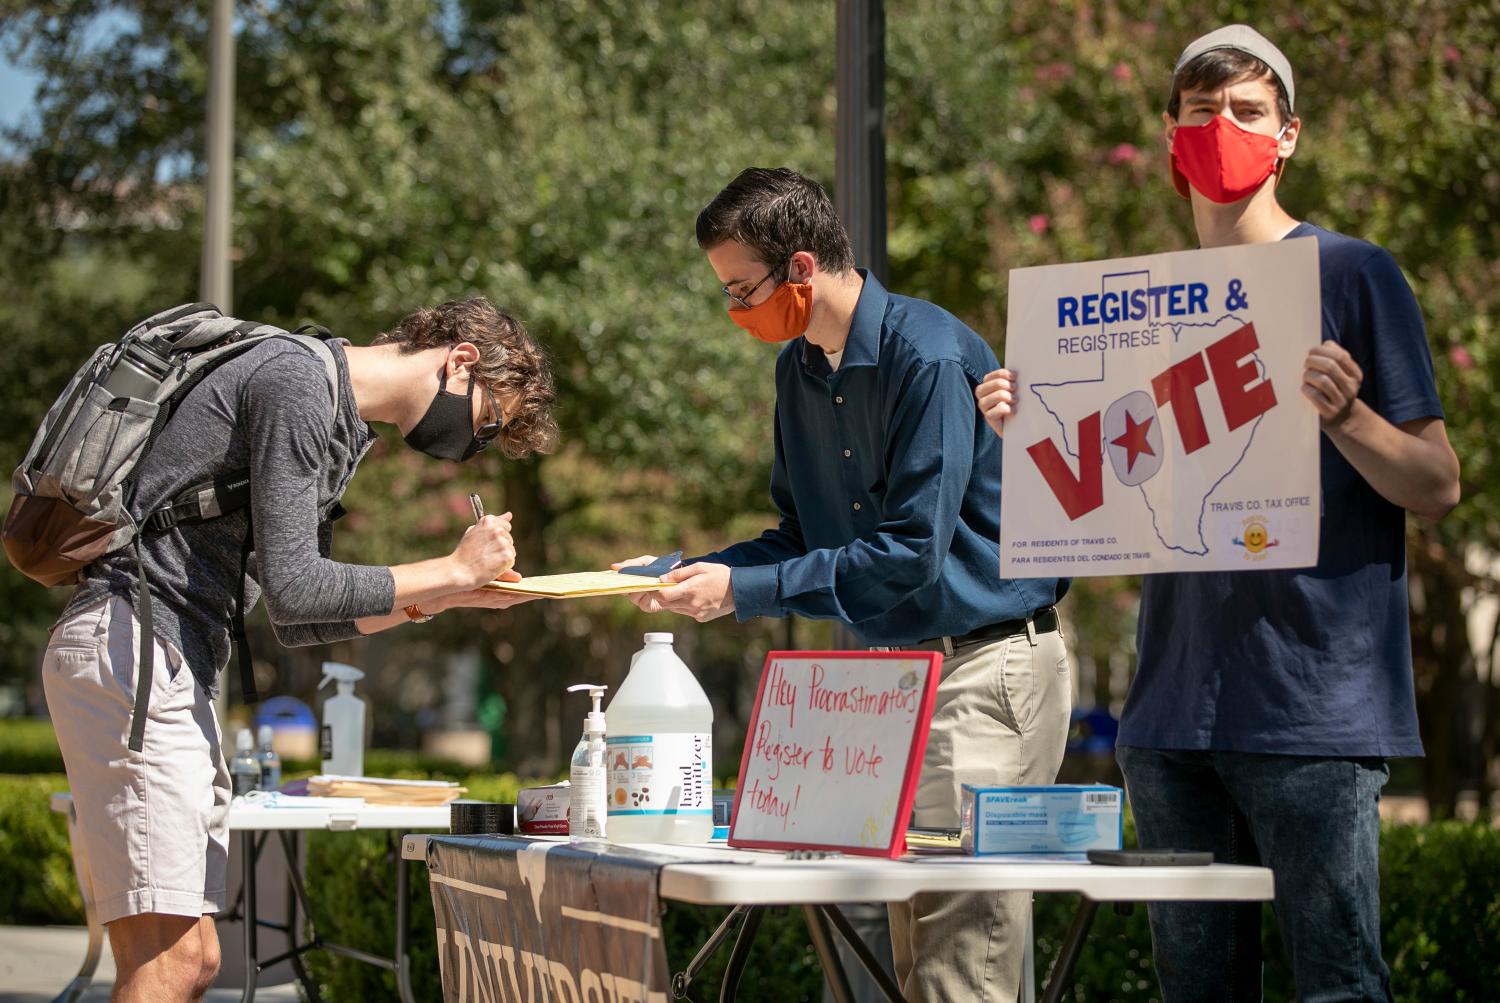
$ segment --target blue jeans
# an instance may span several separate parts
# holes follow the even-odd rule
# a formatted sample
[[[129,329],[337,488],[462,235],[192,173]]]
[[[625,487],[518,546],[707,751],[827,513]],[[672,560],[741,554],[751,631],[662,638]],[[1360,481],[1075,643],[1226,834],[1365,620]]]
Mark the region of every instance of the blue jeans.
[[[1382,958],[1379,926],[1378,801],[1389,772],[1382,759],[1345,759],[1208,751],[1183,751],[1120,746],[1115,755],[1124,775],[1141,847],[1212,851],[1217,862],[1268,865],[1275,875],[1274,908],[1300,1003],[1391,1000],[1389,971]],[[1161,903],[1148,906],[1156,967],[1165,1003],[1260,1001],[1261,997],[1261,903]]]

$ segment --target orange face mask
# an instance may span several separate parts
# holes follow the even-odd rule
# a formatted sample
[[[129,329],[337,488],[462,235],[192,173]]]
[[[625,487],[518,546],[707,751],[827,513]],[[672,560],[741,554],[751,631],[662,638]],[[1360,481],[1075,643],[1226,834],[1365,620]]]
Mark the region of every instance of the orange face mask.
[[[763,302],[748,309],[732,310],[728,312],[731,320],[758,340],[769,343],[780,343],[796,338],[805,332],[809,324],[812,310],[812,282],[794,283],[789,281],[783,283]]]

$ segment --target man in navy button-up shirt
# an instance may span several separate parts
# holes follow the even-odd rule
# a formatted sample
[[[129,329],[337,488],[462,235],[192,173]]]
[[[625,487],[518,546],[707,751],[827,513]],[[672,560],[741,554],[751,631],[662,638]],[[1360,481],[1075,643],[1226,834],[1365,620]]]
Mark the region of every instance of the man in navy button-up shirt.
[[[1068,580],[999,578],[1000,450],[975,406],[974,387],[997,364],[990,346],[952,314],[930,303],[889,293],[872,275],[855,269],[847,235],[822,187],[789,169],[744,171],[699,215],[698,238],[725,289],[731,320],[762,341],[786,343],[776,363],[775,461],[770,484],[780,523],[757,537],[700,558],[663,576],[672,586],[634,600],[646,611],[670,610],[705,620],[733,611],[739,619],[790,614],[842,621],[869,646],[912,646],[926,642],[947,655],[916,803],[917,825],[956,827],[962,783],[1051,783],[1060,763],[1072,696],[1066,652],[1049,608],[1066,592]],[[908,999],[1015,998],[1024,934],[1025,896],[925,896],[891,909],[896,972]]]

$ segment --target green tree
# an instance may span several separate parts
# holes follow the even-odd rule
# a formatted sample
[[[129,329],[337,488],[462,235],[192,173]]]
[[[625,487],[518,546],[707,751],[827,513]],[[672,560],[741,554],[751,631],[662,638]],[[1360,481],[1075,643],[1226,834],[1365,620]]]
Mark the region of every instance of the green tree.
[[[832,13],[785,2],[371,2],[238,5],[237,312],[286,324],[316,318],[359,342],[422,302],[483,292],[519,313],[554,351],[562,390],[563,449],[534,463],[431,464],[393,443],[377,448],[349,496],[355,514],[340,532],[340,555],[367,562],[411,559],[446,547],[464,527],[468,489],[516,512],[524,572],[573,569],[649,548],[703,550],[766,524],[770,353],[729,329],[690,231],[696,210],[743,165],[788,162],[827,180],[832,165]],[[1283,196],[1293,213],[1388,245],[1406,268],[1427,314],[1451,435],[1464,463],[1465,503],[1444,522],[1412,525],[1413,627],[1430,793],[1439,812],[1450,809],[1458,774],[1473,765],[1472,732],[1500,748],[1500,693],[1487,646],[1471,652],[1461,617],[1494,587],[1496,407],[1496,77],[1486,61],[1460,55],[1494,50],[1498,25],[1483,4],[1366,2],[1215,10],[1215,18],[1249,18],[1280,41],[1299,72],[1305,132]],[[1207,24],[1194,3],[958,0],[888,6],[891,251],[895,287],[951,307],[1003,350],[1006,273],[1011,267],[1191,247],[1190,216],[1164,181],[1159,117],[1176,51]],[[54,1],[15,9],[0,35],[8,54],[46,73],[35,122],[9,138],[17,158],[0,173],[0,314],[11,337],[4,441],[15,456],[74,359],[148,309],[190,297],[196,284],[205,14],[199,7]],[[617,678],[643,620],[621,602],[534,604],[496,617],[461,614],[350,647],[405,695],[412,673],[456,644],[478,643],[497,665],[519,755],[554,767],[577,714],[559,716],[558,687],[581,672]],[[763,648],[824,637],[821,626],[672,623],[714,689],[729,743]],[[1070,605],[1083,656],[1099,664],[1132,655],[1134,581],[1081,582]],[[0,586],[13,611],[0,653],[12,675],[25,672],[57,601],[5,571]],[[268,669],[305,676],[307,659],[260,645]]]
[[[691,236],[695,212],[739,167],[773,155],[827,176],[832,152],[818,137],[831,109],[831,15],[807,18],[783,3],[748,4],[724,17],[714,4],[432,5],[398,0],[388,3],[246,5],[239,9],[236,313],[287,324],[315,318],[359,341],[423,302],[483,293],[518,313],[554,352],[566,444],[556,457],[516,465],[487,456],[467,468],[427,462],[396,446],[377,447],[348,497],[353,516],[338,538],[345,559],[386,563],[428,555],[456,540],[467,520],[464,492],[483,487],[491,505],[515,510],[524,572],[593,565],[648,549],[707,549],[733,532],[754,533],[765,523],[770,381],[741,379],[748,366],[770,367],[770,352],[737,335],[723,320],[715,282]],[[180,154],[178,184],[193,195],[177,217],[184,232],[197,230],[197,121],[204,79],[201,13],[149,4],[113,43],[78,59],[77,42],[91,19],[121,17],[103,5],[58,5],[14,24],[10,45],[50,73],[35,130],[20,137],[26,181],[56,192],[44,164],[63,157],[70,178],[102,178],[157,192],[142,203],[160,205],[162,162],[146,136],[137,155],[121,156],[112,122],[132,116],[139,66],[163,52],[152,86],[165,110],[149,133],[163,150]],[[535,769],[559,762],[558,692],[578,666],[604,662],[606,682],[619,677],[641,619],[621,603],[584,605],[534,604],[504,616],[455,615],[402,643],[354,644],[356,656],[397,664],[427,661],[449,643],[477,641],[508,668],[499,678],[514,713],[511,746]],[[734,624],[678,625],[699,667],[721,682],[731,735],[747,666],[759,664]],[[197,264],[192,242],[138,243],[131,251],[145,273],[172,276],[186,299]],[[85,92],[108,109],[69,133],[65,151],[52,149]],[[126,210],[104,199],[86,238],[113,254],[103,231]],[[766,640],[783,627],[770,624],[751,633]],[[764,50],[767,31],[786,42]]]
[[[1500,24],[1487,4],[1363,2],[1216,7],[1209,21],[1197,3],[957,0],[937,5],[892,5],[889,33],[891,72],[892,269],[898,286],[947,304],[1003,349],[1006,273],[1010,268],[1193,247],[1190,213],[1166,181],[1161,122],[1175,57],[1186,42],[1219,22],[1247,21],[1277,40],[1296,70],[1303,134],[1280,199],[1293,215],[1386,245],[1402,265],[1424,309],[1451,440],[1463,464],[1463,503],[1441,523],[1410,519],[1411,622],[1419,709],[1426,751],[1423,783],[1435,814],[1451,814],[1459,786],[1479,781],[1484,804],[1490,790],[1482,765],[1500,754],[1500,680],[1493,668],[1493,637],[1472,651],[1465,622],[1476,602],[1497,592],[1495,552],[1500,542],[1495,441],[1500,312],[1500,169],[1493,152],[1500,144],[1500,83],[1489,60],[1467,57],[1500,44]],[[1069,605],[1088,632],[1078,643],[1089,658],[1131,649],[1133,580],[1095,580]]]

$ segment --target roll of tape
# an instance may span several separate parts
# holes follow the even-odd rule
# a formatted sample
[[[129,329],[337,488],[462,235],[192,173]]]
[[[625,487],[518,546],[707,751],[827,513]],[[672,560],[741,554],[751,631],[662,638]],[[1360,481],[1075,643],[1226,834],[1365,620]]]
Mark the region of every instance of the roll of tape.
[[[515,806],[511,803],[495,803],[464,799],[450,802],[450,831],[454,834],[513,834],[515,830]]]

